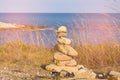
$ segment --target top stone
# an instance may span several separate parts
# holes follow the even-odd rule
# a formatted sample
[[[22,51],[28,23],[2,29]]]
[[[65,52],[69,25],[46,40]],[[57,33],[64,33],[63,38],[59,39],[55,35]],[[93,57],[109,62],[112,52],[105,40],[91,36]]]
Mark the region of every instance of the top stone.
[[[57,31],[58,33],[63,32],[67,33],[65,32],[67,32],[67,28],[64,26],[60,26]]]

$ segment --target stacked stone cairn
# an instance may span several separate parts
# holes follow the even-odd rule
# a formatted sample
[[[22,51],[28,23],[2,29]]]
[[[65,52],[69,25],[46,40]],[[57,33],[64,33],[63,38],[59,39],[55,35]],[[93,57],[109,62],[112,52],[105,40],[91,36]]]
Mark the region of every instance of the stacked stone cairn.
[[[58,28],[57,35],[57,40],[58,42],[56,50],[57,50],[54,56],[54,61],[56,65],[61,66],[76,66],[77,64],[77,63],[74,58],[78,56],[78,54],[71,46],[71,40],[65,37],[67,37],[67,31],[66,27],[62,26],[63,27]]]
[[[89,70],[82,65],[78,65],[75,59],[78,55],[78,54],[71,46],[71,40],[67,38],[67,28],[64,26],[62,26],[58,28],[57,33],[57,39],[58,43],[56,47],[54,48],[56,48],[56,52],[54,54],[54,64],[50,64],[46,66],[46,69],[53,72],[60,72],[60,76],[67,76],[65,75],[70,76],[77,78],[95,78],[96,74],[93,72],[91,71],[93,70]]]

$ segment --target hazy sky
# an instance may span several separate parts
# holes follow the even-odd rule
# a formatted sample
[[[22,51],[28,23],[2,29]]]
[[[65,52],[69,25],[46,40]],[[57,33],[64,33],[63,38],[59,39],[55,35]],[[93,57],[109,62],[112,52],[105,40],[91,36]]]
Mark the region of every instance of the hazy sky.
[[[27,13],[32,12],[37,13],[35,12],[44,13],[110,13],[119,12],[120,14],[120,0],[0,0],[0,12],[23,12]]]

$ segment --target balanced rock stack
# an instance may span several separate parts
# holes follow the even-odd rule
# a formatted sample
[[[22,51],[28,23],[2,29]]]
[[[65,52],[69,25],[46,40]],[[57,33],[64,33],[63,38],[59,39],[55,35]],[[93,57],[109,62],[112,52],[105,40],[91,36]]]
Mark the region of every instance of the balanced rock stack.
[[[54,54],[54,63],[52,64],[47,65],[45,68],[45,69],[50,71],[53,72],[59,72],[61,76],[62,74],[62,77],[65,72],[67,73],[63,76],[69,75],[67,74],[68,72],[70,76],[74,76],[76,78],[95,78],[96,76],[97,75],[93,72],[91,71],[93,70],[89,70],[82,65],[78,65],[76,61],[75,62],[75,57],[79,56],[78,55],[78,54],[71,46],[71,40],[67,38],[67,28],[64,26],[62,26],[58,28],[57,33],[57,39],[58,43],[56,47],[54,48],[56,48],[56,52]]]
[[[57,36],[57,40],[58,42],[56,50],[57,50],[57,51],[54,56],[54,61],[56,65],[61,66],[76,66],[77,64],[77,63],[74,58],[78,56],[78,53],[70,46],[71,44],[71,40],[65,37],[67,37],[67,31],[66,27],[62,26],[59,28],[58,27]]]

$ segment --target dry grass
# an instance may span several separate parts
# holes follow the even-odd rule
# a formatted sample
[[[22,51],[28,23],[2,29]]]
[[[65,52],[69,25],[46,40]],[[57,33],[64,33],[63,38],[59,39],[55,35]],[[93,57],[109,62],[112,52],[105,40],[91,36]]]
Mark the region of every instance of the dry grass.
[[[21,42],[21,41],[17,42],[14,42],[8,43],[2,46],[0,46],[0,63],[3,64],[12,64],[23,65],[27,65],[40,66],[41,64],[50,63],[52,60],[53,53],[53,49],[44,48],[40,48],[34,45],[26,45],[26,44]]]
[[[120,54],[120,45],[112,45],[101,44],[97,45],[90,45],[82,46],[78,48],[77,49],[78,53],[79,51],[79,55],[77,59],[78,63],[81,64],[88,66],[86,67],[95,68],[99,68],[108,67],[112,66],[110,67],[120,66],[120,58],[119,60]]]
[[[52,63],[53,57],[53,55],[55,51],[53,48],[48,48],[38,47],[34,45],[26,45],[26,44],[21,42],[21,41],[17,42],[14,42],[8,43],[0,47],[0,63],[4,65],[14,65],[12,64],[19,65],[25,65],[40,66],[41,64],[45,64]],[[90,45],[78,46],[74,48],[78,51],[79,55],[76,59],[78,63],[83,65],[89,68],[96,69],[101,69],[102,71],[107,70],[114,69],[118,69],[120,65],[120,45],[116,44],[112,45],[98,44],[100,45]]]

